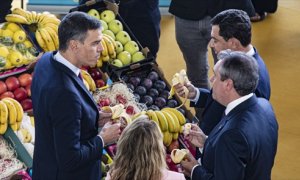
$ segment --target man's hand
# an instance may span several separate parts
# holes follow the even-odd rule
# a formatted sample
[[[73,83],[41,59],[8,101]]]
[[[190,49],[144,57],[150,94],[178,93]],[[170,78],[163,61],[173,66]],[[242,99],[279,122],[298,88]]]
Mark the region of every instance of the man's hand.
[[[108,145],[109,144],[114,143],[119,139],[121,132],[120,127],[120,123],[114,123],[111,121],[110,121],[106,123],[103,127],[99,134],[102,138],[104,142],[104,145]]]
[[[99,114],[98,125],[98,127],[101,128],[105,125],[104,124],[110,121],[111,121],[112,115],[112,113],[105,112],[103,111],[99,111],[100,116]]]
[[[187,83],[184,85],[183,85],[179,83],[173,87],[175,88],[177,94],[181,97],[185,98],[184,87],[185,86],[189,91],[188,95],[188,99],[194,99],[196,97],[196,93],[197,93],[196,89],[191,83]]]
[[[184,175],[190,177],[191,177],[191,172],[194,166],[198,164],[197,160],[193,157],[193,155],[189,152],[186,156],[186,158],[185,159],[181,161],[181,166],[183,170]]]
[[[203,132],[198,126],[197,124],[192,124],[192,126],[190,130],[188,135],[185,136],[186,139],[193,145],[200,148],[203,148],[205,142],[207,138],[207,137]]]

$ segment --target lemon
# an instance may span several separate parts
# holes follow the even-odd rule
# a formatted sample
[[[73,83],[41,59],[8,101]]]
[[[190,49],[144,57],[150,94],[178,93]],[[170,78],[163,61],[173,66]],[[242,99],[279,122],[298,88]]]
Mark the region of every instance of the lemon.
[[[22,30],[18,30],[20,31],[16,31],[13,35],[13,39],[14,43],[18,43],[23,42],[26,40],[26,33]]]
[[[17,51],[11,51],[7,58],[11,63],[12,65],[17,67],[23,65],[23,57],[21,53]]]
[[[9,60],[6,60],[6,65],[5,63],[4,69],[10,69],[14,67]]]
[[[25,40],[24,43],[25,47],[28,48],[32,47],[33,45],[29,40]]]
[[[0,56],[6,58],[8,56],[9,52],[8,48],[6,46],[2,46],[1,48],[0,46]]]
[[[12,31],[13,32],[15,32],[21,30],[20,26],[15,23],[11,22],[10,22],[6,25],[6,29],[8,29]]]
[[[5,37],[9,37],[13,38],[14,32],[8,29],[6,29],[2,31],[2,36]]]

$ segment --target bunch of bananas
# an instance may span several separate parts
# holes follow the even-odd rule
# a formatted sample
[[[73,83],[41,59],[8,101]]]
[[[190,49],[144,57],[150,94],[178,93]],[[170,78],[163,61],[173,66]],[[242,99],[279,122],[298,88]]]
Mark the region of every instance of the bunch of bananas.
[[[60,21],[55,15],[48,13],[50,12],[37,13],[34,11],[26,11],[20,8],[16,8],[14,9],[13,9],[11,14],[9,14],[5,17],[6,21],[11,22],[29,25],[32,30],[34,31],[36,39],[40,47],[45,51],[52,51],[57,50],[59,46],[58,37],[58,26],[60,22]]]
[[[95,82],[91,76],[87,71],[83,70],[81,70],[82,79],[84,83],[84,84],[88,90],[93,92],[96,91],[96,86]]]
[[[101,55],[97,62],[97,66],[98,68],[102,67],[103,62],[108,62],[110,60],[116,59],[117,54],[116,50],[117,46],[115,40],[110,36],[106,34],[103,34],[103,41],[102,39],[101,44],[103,48]]]
[[[182,133],[184,128],[183,127],[186,122],[186,120],[183,114],[176,109],[174,108],[164,108],[160,111],[152,111],[154,110],[143,111],[137,114],[133,117],[133,120],[137,117],[143,114],[148,115],[149,119],[155,121],[159,126],[163,134],[163,141],[166,146],[168,146],[171,144],[172,140],[177,140],[180,132],[181,133]]]
[[[185,70],[183,68],[179,73],[175,73],[175,74],[172,79],[172,85],[171,90],[170,90],[168,99],[171,99],[175,94],[176,93],[175,90],[174,86],[175,86],[180,83],[182,85],[183,85],[190,82],[188,78]],[[183,102],[180,106],[176,107],[179,108],[185,104],[187,100],[189,91],[184,85],[184,91],[185,97]]]
[[[0,102],[0,134],[4,134],[6,131],[8,127],[8,123],[14,131],[16,131],[19,129],[20,129],[21,122],[23,118],[24,112],[22,107],[20,103],[14,99],[8,97],[3,99]]]

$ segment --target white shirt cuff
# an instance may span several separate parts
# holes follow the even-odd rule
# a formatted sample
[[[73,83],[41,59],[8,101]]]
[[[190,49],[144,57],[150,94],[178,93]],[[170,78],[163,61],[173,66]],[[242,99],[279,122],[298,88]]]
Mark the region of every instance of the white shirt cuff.
[[[195,98],[190,100],[191,101],[195,103],[197,103],[197,101],[198,101],[200,96],[200,92],[198,88],[196,88],[196,97]]]
[[[191,174],[191,180],[192,178],[193,172],[196,167],[201,165],[199,164],[195,165],[192,169]],[[199,159],[200,159],[200,158],[199,157]]]
[[[99,135],[97,135],[101,140],[104,148],[104,146],[105,146],[103,138]]]

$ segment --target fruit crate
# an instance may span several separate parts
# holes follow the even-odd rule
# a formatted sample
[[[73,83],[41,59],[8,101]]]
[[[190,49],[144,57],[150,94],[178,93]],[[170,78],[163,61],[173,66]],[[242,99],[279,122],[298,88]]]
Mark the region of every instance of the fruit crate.
[[[131,67],[122,70],[114,71],[109,75],[113,82],[121,81],[125,82],[129,88],[133,91],[139,102],[149,104],[147,105],[149,109],[159,110],[166,106],[174,108],[183,103],[177,94],[172,98],[168,101],[169,92],[172,86],[168,82],[163,73],[161,69],[155,62],[149,62],[136,67],[132,69]],[[192,120],[194,116],[184,105],[178,110],[182,110],[184,114],[188,121]],[[158,107],[151,107],[151,103]]]
[[[127,32],[129,35],[132,41],[135,41],[138,46],[139,50],[140,51],[141,51],[145,59],[140,60],[136,62],[131,62],[130,64],[124,65],[121,67],[114,66],[112,63],[108,63],[102,67],[103,71],[108,72],[109,74],[113,71],[115,71],[127,69],[132,66],[134,67],[139,66],[146,63],[155,61],[155,58],[147,47],[142,47],[138,40],[130,29],[130,28],[119,14],[118,12],[118,8],[119,8],[117,4],[106,1],[101,1],[96,3],[92,3],[95,1],[81,5],[80,5],[74,8],[70,9],[70,12],[79,11],[86,12],[86,14],[89,10],[94,9],[98,11],[101,15],[101,12],[105,10],[109,10],[113,11],[116,17],[116,20],[118,20],[122,23],[123,27],[123,30]],[[115,59],[114,57],[113,60]]]

